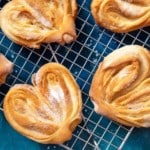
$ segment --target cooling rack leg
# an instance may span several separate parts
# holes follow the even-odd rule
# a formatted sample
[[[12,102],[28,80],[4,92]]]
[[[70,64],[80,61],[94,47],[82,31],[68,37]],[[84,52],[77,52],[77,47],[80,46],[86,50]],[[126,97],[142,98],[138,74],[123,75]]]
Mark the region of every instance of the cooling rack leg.
[[[49,43],[49,49],[51,52],[54,58],[55,62],[59,63],[59,62],[53,50],[52,49],[52,48]]]
[[[128,138],[132,132],[134,128],[133,126],[128,132],[126,136],[123,141],[118,150],[122,150],[122,149],[126,142]]]

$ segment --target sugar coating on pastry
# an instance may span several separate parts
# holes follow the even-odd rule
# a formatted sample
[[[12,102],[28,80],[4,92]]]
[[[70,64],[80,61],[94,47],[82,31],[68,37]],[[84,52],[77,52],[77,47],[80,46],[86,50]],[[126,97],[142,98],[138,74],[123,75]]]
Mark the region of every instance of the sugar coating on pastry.
[[[91,10],[94,18],[97,23],[102,26],[112,31],[120,33],[123,33],[135,30],[140,28],[145,27],[150,25],[150,0],[93,0],[91,6]]]
[[[32,48],[39,48],[42,42],[43,43],[49,43],[56,42],[62,44],[69,43],[75,40],[76,38],[75,24],[75,20],[77,9],[76,1],[74,0],[39,0],[35,2],[34,0],[12,0],[5,5],[0,12],[0,26],[2,30],[6,35],[9,38],[16,43],[25,46]]]
[[[10,74],[11,73],[13,69],[13,65],[4,55],[0,53],[0,84],[3,84],[5,81],[9,73]]]
[[[122,124],[129,126],[142,127],[150,127],[150,55],[149,51],[145,48],[141,46],[135,45],[131,45],[129,46],[125,46],[121,48],[114,51],[105,58],[100,64],[93,78],[89,94],[94,104],[96,112]]]
[[[16,85],[9,90],[5,97],[3,106],[4,110],[4,114],[7,120],[14,129],[23,135],[32,140],[40,143],[47,144],[59,144],[71,139],[72,133],[76,127],[81,121],[81,113],[82,105],[81,92],[78,85],[69,71],[69,70],[60,64],[54,63],[48,63],[41,67],[37,73],[33,75],[32,80],[33,85],[24,84],[20,84]]]

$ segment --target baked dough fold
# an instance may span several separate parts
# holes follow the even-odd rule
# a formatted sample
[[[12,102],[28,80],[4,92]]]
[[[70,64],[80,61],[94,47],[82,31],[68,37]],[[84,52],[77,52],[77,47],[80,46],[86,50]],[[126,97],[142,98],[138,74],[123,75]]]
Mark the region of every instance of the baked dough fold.
[[[12,0],[5,5],[0,12],[0,24],[1,28],[6,35],[13,41],[18,44],[32,48],[39,48],[42,42],[43,43],[47,43],[56,42],[62,44],[69,43],[75,40],[76,38],[75,23],[74,19],[75,20],[77,9],[76,1],[74,0],[34,0]]]
[[[0,85],[4,83],[9,73],[10,74],[13,70],[13,65],[4,55],[0,53]]]
[[[73,77],[67,69],[63,66],[59,64],[55,63],[48,63],[40,68],[38,72],[32,76],[32,81],[33,85],[23,84],[14,85],[6,95],[4,102],[4,113],[7,120],[13,128],[28,138],[40,143],[47,144],[57,144],[62,143],[70,139],[73,131],[77,125],[81,122],[81,112],[82,106],[81,93],[79,88]]]
[[[136,45],[132,45],[130,46],[126,46],[116,50],[107,56],[104,60],[99,66],[94,76],[90,90],[89,94],[95,106],[95,111],[107,117],[120,123],[128,126],[143,127],[150,127],[150,69],[150,54],[148,50],[140,46]]]
[[[112,31],[120,33],[123,33],[135,30],[140,28],[145,27],[150,25],[150,0],[93,0],[91,6],[92,13],[97,23],[102,26]]]

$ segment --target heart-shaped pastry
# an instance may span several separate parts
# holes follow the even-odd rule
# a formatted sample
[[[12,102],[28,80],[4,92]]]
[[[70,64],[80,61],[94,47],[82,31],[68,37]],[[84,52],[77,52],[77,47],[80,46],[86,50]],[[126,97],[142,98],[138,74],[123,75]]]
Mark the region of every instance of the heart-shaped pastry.
[[[91,6],[92,13],[97,23],[102,26],[112,31],[120,33],[123,33],[135,30],[150,25],[150,0],[93,0]]]
[[[74,0],[19,0],[12,0],[5,5],[0,12],[0,24],[1,28],[3,31],[10,39],[18,44],[26,46],[32,48],[39,48],[42,42],[43,43],[59,42],[60,44],[69,43],[75,40],[76,38],[75,24],[75,20],[77,9],[76,1]]]
[[[136,45],[132,45],[130,46],[126,46],[115,51],[108,55],[100,65],[95,74],[92,83],[89,94],[95,106],[95,111],[105,116],[123,124],[128,126],[145,127],[150,127],[150,54],[148,50],[140,46]]]
[[[73,77],[69,71],[63,66],[59,64],[55,63],[48,63],[40,68],[38,72],[34,75],[32,79],[33,85],[23,84],[19,84],[12,87],[6,95],[4,101],[4,105],[3,105],[5,117],[12,127],[23,135],[37,142],[45,144],[49,143],[53,144],[57,144],[62,143],[68,140],[72,137],[72,133],[77,125],[81,122],[81,114],[82,104],[81,93],[79,88]]]
[[[9,73],[10,74],[13,70],[13,66],[12,62],[9,61],[4,55],[0,54],[0,84],[3,84],[5,81]]]

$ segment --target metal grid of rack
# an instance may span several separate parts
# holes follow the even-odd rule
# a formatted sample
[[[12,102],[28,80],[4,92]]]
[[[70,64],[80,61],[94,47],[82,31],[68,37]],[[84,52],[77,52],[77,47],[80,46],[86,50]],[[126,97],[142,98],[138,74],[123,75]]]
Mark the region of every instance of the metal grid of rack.
[[[96,25],[91,14],[90,9],[90,0],[77,0],[78,4],[78,13],[76,21],[76,25],[78,37],[76,41],[71,44],[67,45],[61,46],[57,44],[43,44],[39,50],[34,50],[24,47],[19,46],[11,41],[0,31],[0,52],[2,53],[10,60],[14,63],[14,70],[12,74],[8,76],[6,83],[0,87],[0,100],[1,112],[3,99],[10,87],[17,83],[31,83],[31,75],[36,72],[42,65],[48,62],[58,62],[62,64],[68,68],[74,76],[82,91],[83,103],[83,120],[81,124],[76,129],[71,140],[63,144],[59,145],[47,145],[43,147],[46,149],[76,149],[91,150],[95,149],[110,150],[120,149],[121,150],[128,137],[133,129],[123,126],[104,117],[95,113],[93,110],[93,106],[88,95],[89,90],[92,78],[99,64],[103,59],[106,56],[115,49],[128,44],[135,44],[142,45],[149,49],[150,49],[150,29],[148,28],[141,29],[130,33],[125,34],[121,34],[113,33],[103,28]],[[3,0],[4,1],[0,1],[1,8],[7,1]]]

